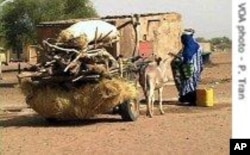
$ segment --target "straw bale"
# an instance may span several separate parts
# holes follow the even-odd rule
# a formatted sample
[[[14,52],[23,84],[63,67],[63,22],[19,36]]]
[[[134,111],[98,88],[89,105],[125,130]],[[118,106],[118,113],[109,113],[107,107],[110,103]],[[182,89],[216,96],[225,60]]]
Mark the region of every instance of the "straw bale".
[[[87,84],[79,88],[75,88],[69,91],[65,90],[60,86],[55,86],[35,85],[29,82],[25,82],[21,87],[23,91],[27,98],[26,100],[27,104],[31,106],[34,110],[42,116],[46,118],[55,118],[60,120],[83,119],[92,117],[96,114],[104,113],[109,111],[117,105],[122,103],[127,100],[132,99],[136,99],[138,95],[137,90],[133,84],[123,79],[115,79],[108,80],[110,79],[105,79],[96,84]]]

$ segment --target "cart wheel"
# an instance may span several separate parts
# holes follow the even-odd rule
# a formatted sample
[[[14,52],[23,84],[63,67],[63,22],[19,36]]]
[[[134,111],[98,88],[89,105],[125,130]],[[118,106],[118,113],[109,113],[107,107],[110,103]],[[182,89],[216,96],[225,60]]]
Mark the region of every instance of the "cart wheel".
[[[139,106],[138,102],[134,99],[135,100],[128,100],[121,104],[119,108],[119,111],[121,116],[124,121],[133,121],[137,120],[137,119],[139,116]]]
[[[45,119],[47,122],[52,124],[60,122],[59,121],[59,120],[55,118],[45,118]]]

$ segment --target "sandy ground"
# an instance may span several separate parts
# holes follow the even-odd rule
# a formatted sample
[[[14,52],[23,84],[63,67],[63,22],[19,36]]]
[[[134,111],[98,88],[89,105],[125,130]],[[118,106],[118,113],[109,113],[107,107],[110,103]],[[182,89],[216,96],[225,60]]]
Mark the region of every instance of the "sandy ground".
[[[61,154],[155,154],[181,155],[183,154],[198,155],[208,154],[215,155],[229,154],[229,140],[231,136],[231,57],[231,53],[213,53],[211,56],[212,63],[206,67],[203,73],[201,87],[206,88],[210,87],[214,89],[216,103],[214,107],[185,107],[176,105],[177,92],[174,86],[166,86],[164,92],[164,105],[165,115],[159,115],[158,109],[155,107],[155,117],[151,118],[145,117],[145,105],[142,105],[141,115],[137,121],[133,122],[123,122],[119,115],[99,115],[90,120],[66,122],[55,124],[50,124],[30,109],[26,107],[25,99],[18,88],[16,76],[16,72],[4,72],[3,76],[4,80],[0,81],[0,155],[31,154],[46,154],[50,155]],[[6,71],[12,67],[5,67]]]

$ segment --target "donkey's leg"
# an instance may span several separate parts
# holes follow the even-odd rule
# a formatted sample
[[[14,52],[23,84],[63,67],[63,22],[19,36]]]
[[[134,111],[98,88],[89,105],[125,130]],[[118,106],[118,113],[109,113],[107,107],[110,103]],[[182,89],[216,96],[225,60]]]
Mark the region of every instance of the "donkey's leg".
[[[148,113],[149,117],[153,117],[153,103],[152,105],[153,100],[153,96],[150,94],[148,97],[148,103],[147,101],[148,107]]]
[[[149,96],[149,92],[147,89],[146,91],[144,87],[143,89],[143,92],[145,97],[146,105],[147,103],[146,113],[147,117],[149,115],[150,103],[149,105],[150,100]]]
[[[154,103],[154,92],[155,88],[153,82],[150,82],[149,91],[148,89],[148,94],[149,102],[148,100],[149,108],[150,108],[149,111],[149,116],[152,117],[153,117],[153,113]]]
[[[159,102],[159,106],[160,112],[162,114],[164,114],[162,103],[162,99],[163,87],[162,87],[158,89],[158,94],[159,100],[158,98]]]
[[[155,97],[154,92],[153,90],[152,94],[151,107],[151,111],[153,117],[154,111],[154,107]]]
[[[147,116],[152,117],[152,113],[151,109],[152,107],[151,103],[152,101],[152,97],[149,89],[147,92],[147,110],[146,115],[149,115]]]

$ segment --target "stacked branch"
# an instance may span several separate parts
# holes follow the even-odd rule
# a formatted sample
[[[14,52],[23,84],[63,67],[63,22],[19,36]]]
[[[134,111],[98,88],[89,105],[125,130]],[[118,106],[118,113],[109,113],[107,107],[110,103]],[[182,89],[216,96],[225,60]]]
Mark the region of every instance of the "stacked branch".
[[[125,59],[121,57],[115,58],[109,53],[108,53],[104,47],[111,43],[104,44],[102,42],[89,45],[87,48],[83,49],[71,48],[67,48],[61,44],[53,43],[49,39],[43,41],[44,51],[46,59],[42,62],[29,68],[30,72],[24,72],[18,75],[18,79],[30,78],[34,81],[49,83],[62,83],[62,82],[74,84],[74,83],[84,81],[98,81],[104,77],[109,78],[113,77],[117,75],[122,77],[124,72],[127,72],[133,69],[133,58],[129,58]],[[113,40],[112,43],[117,40]]]
[[[97,80],[101,77],[106,76],[111,76],[118,73],[115,72],[119,70],[119,65],[116,59],[110,54],[104,48],[111,45],[119,40],[119,33],[115,26],[100,20],[91,20],[77,23],[62,31],[56,39],[48,39],[43,41],[43,47],[45,55],[45,59],[43,62],[31,67],[31,70],[34,72],[24,73],[17,76],[21,79],[26,77],[30,77],[34,80],[39,81],[65,82],[70,82],[74,83],[80,80],[87,80],[92,79]]]
[[[58,82],[66,82],[73,83],[78,81],[91,80],[100,80],[101,77],[112,77],[115,75],[123,76],[123,73],[129,70],[134,67],[132,61],[133,58],[124,59],[120,56],[117,60],[109,53],[105,49],[105,47],[110,46],[119,41],[120,36],[119,31],[115,26],[104,21],[98,20],[91,20],[87,21],[82,21],[75,24],[61,31],[56,39],[49,38],[43,41],[43,46],[45,57],[43,62],[31,67],[31,70],[34,72],[25,73],[18,75],[19,79],[30,77],[35,81]],[[131,17],[130,23],[135,27],[138,25],[138,18]],[[120,26],[121,29],[124,26]]]

